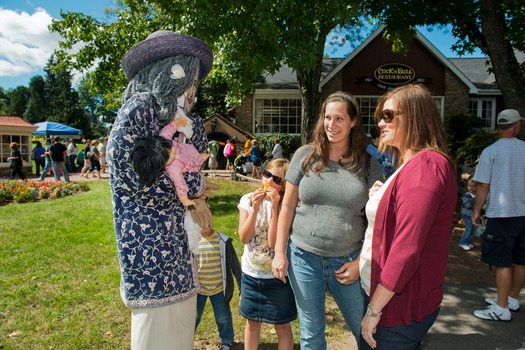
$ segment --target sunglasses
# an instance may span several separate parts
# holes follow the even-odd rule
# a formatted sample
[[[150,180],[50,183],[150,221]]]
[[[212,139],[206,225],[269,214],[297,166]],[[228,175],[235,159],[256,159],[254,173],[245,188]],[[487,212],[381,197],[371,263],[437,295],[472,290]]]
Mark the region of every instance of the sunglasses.
[[[271,178],[275,184],[280,185],[282,185],[283,180],[281,177],[274,175],[267,170],[265,170],[262,172],[262,176],[267,179],[269,179]]]
[[[385,121],[386,123],[390,123],[394,118],[395,116],[400,115],[403,113],[400,111],[395,111],[391,109],[386,109],[381,112],[382,116],[378,121],[379,123],[381,120],[381,119]]]

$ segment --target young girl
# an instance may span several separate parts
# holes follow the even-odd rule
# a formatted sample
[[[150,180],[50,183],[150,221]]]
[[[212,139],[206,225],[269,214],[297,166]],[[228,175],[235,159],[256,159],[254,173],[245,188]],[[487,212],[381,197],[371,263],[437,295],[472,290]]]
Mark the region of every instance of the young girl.
[[[239,225],[239,235],[245,246],[242,261],[241,299],[239,307],[240,314],[247,319],[244,338],[245,349],[249,350],[258,348],[262,322],[274,324],[278,339],[278,346],[280,350],[293,348],[293,336],[290,322],[296,319],[297,314],[293,292],[289,283],[284,283],[275,277],[272,272],[272,265],[276,235],[278,216],[284,191],[285,177],[289,162],[285,159],[277,159],[268,163],[262,174],[262,187],[242,197],[238,206],[240,212]]]
[[[460,248],[466,251],[470,250],[474,247],[471,243],[473,239],[476,228],[471,222],[471,218],[475,202],[475,198],[476,186],[477,182],[470,178],[467,183],[467,190],[462,197],[461,215],[465,226],[459,245]]]

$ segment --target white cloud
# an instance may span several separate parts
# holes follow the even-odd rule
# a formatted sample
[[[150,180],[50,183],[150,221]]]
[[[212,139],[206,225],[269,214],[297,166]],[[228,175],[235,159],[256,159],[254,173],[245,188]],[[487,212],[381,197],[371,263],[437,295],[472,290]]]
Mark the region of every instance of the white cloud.
[[[0,76],[17,76],[23,74],[33,73],[37,74],[44,67],[52,53],[57,48],[60,37],[58,34],[49,32],[48,27],[51,23],[53,19],[44,9],[37,8],[33,14],[25,12],[17,12],[0,7]]]

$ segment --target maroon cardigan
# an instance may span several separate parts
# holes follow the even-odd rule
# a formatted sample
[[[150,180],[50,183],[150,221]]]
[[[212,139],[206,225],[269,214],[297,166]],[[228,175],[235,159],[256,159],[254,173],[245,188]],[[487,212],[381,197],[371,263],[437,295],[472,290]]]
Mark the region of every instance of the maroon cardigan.
[[[396,293],[384,309],[379,325],[386,327],[393,327],[401,324],[408,325],[413,321],[418,322],[436,310],[440,306],[443,295],[442,286],[445,274],[453,216],[457,198],[457,184],[454,168],[445,157],[435,151],[424,151],[412,158],[397,175],[383,195],[378,207],[374,228],[372,246],[371,287],[371,298],[380,282],[385,288]]]

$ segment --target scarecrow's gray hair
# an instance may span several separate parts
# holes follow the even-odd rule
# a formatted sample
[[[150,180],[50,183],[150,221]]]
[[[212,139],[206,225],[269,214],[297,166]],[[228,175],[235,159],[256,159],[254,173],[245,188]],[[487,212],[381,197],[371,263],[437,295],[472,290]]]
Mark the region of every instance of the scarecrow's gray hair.
[[[193,83],[196,70],[199,64],[199,58],[192,56],[183,56],[178,56],[165,58],[154,62],[141,69],[133,78],[129,83],[123,95],[123,103],[133,95],[139,93],[150,92],[156,99],[158,104],[161,108],[159,112],[159,121],[167,123],[173,119],[177,110],[177,97],[181,96]],[[171,68],[178,63],[184,69],[185,77],[178,79],[171,79]]]

